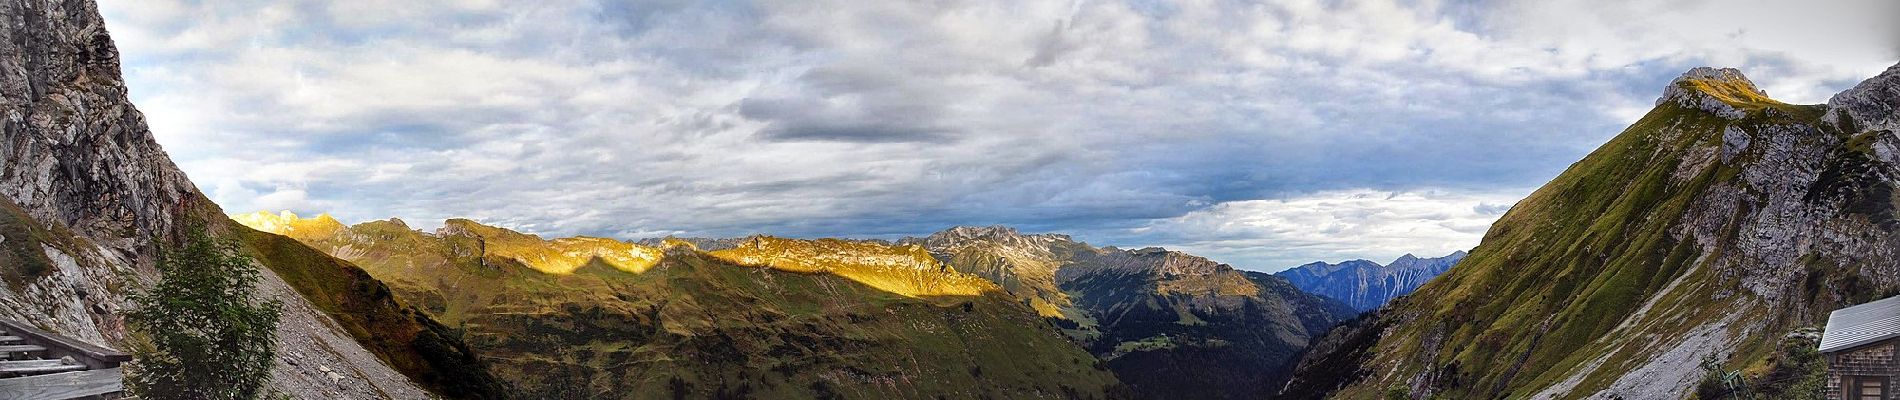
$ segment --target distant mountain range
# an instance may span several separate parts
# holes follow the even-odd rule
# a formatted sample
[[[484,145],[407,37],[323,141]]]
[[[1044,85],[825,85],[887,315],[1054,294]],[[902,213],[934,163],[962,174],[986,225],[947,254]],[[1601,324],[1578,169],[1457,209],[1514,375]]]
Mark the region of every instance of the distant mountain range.
[[[1465,251],[1457,251],[1445,256],[1432,258],[1420,258],[1407,254],[1385,265],[1366,260],[1350,260],[1335,264],[1320,262],[1311,263],[1274,274],[1287,280],[1302,290],[1342,301],[1359,311],[1369,311],[1377,309],[1396,297],[1408,294],[1431,279],[1446,272],[1467,255]]]
[[[631,242],[585,237],[547,239],[456,218],[430,234],[393,219],[346,226],[323,214],[312,218],[260,212],[233,217],[243,224],[282,235],[362,267],[391,288],[397,299],[419,306],[433,318],[464,333],[473,352],[522,393],[558,397],[639,397],[635,393],[715,397],[737,394],[774,398],[902,398],[957,394],[974,397],[1175,398],[1251,398],[1270,395],[1289,374],[1291,361],[1315,338],[1356,313],[1343,303],[1300,291],[1280,277],[1243,271],[1199,257],[1157,248],[1130,250],[1092,247],[1057,234],[1024,235],[1006,227],[961,227],[897,242],[830,239],[807,240],[758,236],[736,239],[661,239]]]
[[[763,236],[719,241],[664,239],[656,246],[592,237],[548,239],[454,218],[434,232],[421,232],[396,219],[345,226],[330,218],[260,213],[237,216],[236,220],[278,233],[360,266],[390,287],[396,298],[419,306],[435,319],[464,332],[472,350],[528,398],[895,398],[944,396],[1005,398],[1054,395],[1102,399],[1121,386],[1112,374],[1096,368],[1096,360],[990,281],[950,269],[921,248],[869,241],[788,239]],[[725,245],[717,250],[700,250],[694,242]]]

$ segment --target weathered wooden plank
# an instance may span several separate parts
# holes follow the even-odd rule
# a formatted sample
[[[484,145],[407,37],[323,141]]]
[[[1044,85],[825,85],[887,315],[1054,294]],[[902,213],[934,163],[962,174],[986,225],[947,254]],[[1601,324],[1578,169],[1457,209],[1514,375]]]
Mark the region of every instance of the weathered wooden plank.
[[[0,336],[0,343],[14,343],[23,341],[23,338],[16,336],[5,335],[7,336]]]
[[[47,350],[47,347],[36,345],[0,345],[0,353],[29,352],[42,352]]]
[[[70,363],[60,360],[22,360],[18,361],[0,361],[0,376],[15,375],[30,375],[87,370],[87,366],[74,362]]]
[[[0,400],[33,399],[62,400],[113,393],[123,392],[123,373],[118,367],[110,369],[92,370],[0,379]]]
[[[120,352],[82,341],[44,331],[16,321],[0,319],[0,329],[22,338],[26,342],[46,346],[49,350],[48,355],[56,357],[61,356],[72,356],[81,363],[97,368],[114,368],[123,362],[131,360],[131,356]]]
[[[36,359],[33,360],[0,361],[0,367],[11,366],[36,365],[55,365],[66,364],[67,362],[57,359]]]

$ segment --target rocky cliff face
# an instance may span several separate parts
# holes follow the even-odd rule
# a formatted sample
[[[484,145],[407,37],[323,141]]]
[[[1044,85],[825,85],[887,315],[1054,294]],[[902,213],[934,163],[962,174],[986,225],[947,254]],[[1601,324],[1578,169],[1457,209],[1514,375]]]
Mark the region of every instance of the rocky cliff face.
[[[1266,274],[1245,272],[1205,258],[1158,248],[1131,250],[1093,247],[1058,234],[1025,235],[1006,227],[957,227],[923,238],[903,241],[919,244],[956,269],[988,278],[1065,330],[1071,339],[1087,348],[1141,398],[1250,398],[1268,395],[1284,377],[1287,363],[1314,338],[1354,312],[1343,304],[1299,291],[1283,279]]]
[[[1377,309],[1392,299],[1408,294],[1431,279],[1447,271],[1467,255],[1463,250],[1445,256],[1433,258],[1419,258],[1409,253],[1384,266],[1367,260],[1351,260],[1335,264],[1320,262],[1311,263],[1274,274],[1286,279],[1304,291],[1340,300],[1360,311],[1369,311]]]
[[[199,225],[219,236],[241,240],[251,231],[231,224],[174,165],[153,138],[141,114],[129,102],[119,69],[118,53],[92,1],[25,0],[0,3],[0,139],[0,275],[6,283],[0,290],[0,318],[21,320],[55,332],[123,349],[136,333],[128,331],[119,313],[129,307],[125,296],[154,280],[153,260],[157,248],[178,238],[187,226]],[[361,307],[338,309],[335,303],[305,301],[311,294],[351,300],[350,294],[290,283],[276,271],[290,260],[266,260],[262,294],[283,300],[285,312],[278,334],[279,361],[271,379],[274,390],[299,398],[421,398],[429,395],[406,376],[423,376],[422,367],[392,369],[386,360],[415,360],[415,351],[406,343],[387,346],[363,346],[372,334],[360,323],[333,317],[340,313],[402,306],[382,300],[361,298]],[[332,265],[307,271],[318,276],[342,275],[355,267]],[[404,325],[413,328],[424,322],[411,320]]]
[[[48,1],[0,3],[6,29],[0,29],[0,104],[3,109],[0,131],[0,190],[14,226],[0,244],[9,247],[18,267],[8,293],[0,293],[0,313],[92,341],[124,342],[126,334],[115,312],[124,305],[123,293],[137,282],[141,267],[149,264],[147,248],[173,234],[178,216],[207,203],[166,158],[146,130],[142,115],[130,106],[118,70],[117,52],[90,4],[63,4]]]
[[[1829,310],[1869,300],[1900,287],[1900,236],[1896,236],[1894,188],[1900,175],[1894,108],[1900,101],[1900,67],[1836,96],[1828,105],[1791,105],[1772,100],[1735,70],[1695,69],[1670,84],[1655,110],[1513,208],[1494,225],[1471,255],[1452,270],[1335,340],[1335,350],[1307,358],[1296,393],[1323,393],[1343,383],[1339,396],[1362,399],[1399,387],[1414,396],[1545,398],[1682,398],[1702,374],[1697,366],[1704,356],[1722,360],[1728,368],[1760,371],[1782,335],[1799,327],[1820,324]]]
[[[1843,129],[1885,132],[1900,132],[1900,65],[1896,65],[1883,73],[1831,98],[1827,106],[1827,112],[1822,120],[1843,125]]]

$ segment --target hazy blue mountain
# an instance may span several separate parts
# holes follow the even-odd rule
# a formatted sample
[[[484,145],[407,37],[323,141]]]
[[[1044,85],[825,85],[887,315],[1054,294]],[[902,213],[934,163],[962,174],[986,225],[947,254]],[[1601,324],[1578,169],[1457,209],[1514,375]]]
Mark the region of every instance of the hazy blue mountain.
[[[1286,279],[1302,290],[1342,301],[1359,311],[1370,311],[1382,306],[1393,298],[1410,293],[1431,279],[1447,271],[1467,254],[1463,251],[1457,251],[1445,256],[1432,258],[1419,258],[1409,253],[1385,265],[1366,260],[1350,260],[1335,264],[1315,262],[1275,274]]]

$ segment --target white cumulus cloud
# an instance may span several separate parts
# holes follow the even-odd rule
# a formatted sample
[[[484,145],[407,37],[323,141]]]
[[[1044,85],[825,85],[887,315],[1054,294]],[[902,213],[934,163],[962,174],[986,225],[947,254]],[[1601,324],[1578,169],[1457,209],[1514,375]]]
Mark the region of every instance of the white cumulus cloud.
[[[1553,176],[1631,122],[1678,72],[1705,64],[1742,67],[1776,96],[1814,103],[1899,59],[1888,0],[1637,2],[1217,0],[1041,1],[762,1],[604,0],[546,1],[100,0],[110,31],[119,44],[132,96],[171,155],[220,204],[234,212],[276,208],[332,213],[350,222],[399,216],[422,226],[449,217],[471,217],[548,235],[745,235],[892,237],[923,234],[956,224],[1007,224],[1120,244],[1178,244],[1265,269],[1302,261],[1445,251],[1482,225],[1478,216],[1414,209],[1507,203]],[[1343,193],[1399,193],[1392,201],[1312,203]],[[1324,222],[1329,230],[1274,230],[1274,221]]]
[[[1482,192],[1422,189],[1405,191],[1347,190],[1312,193],[1280,199],[1243,200],[1217,204],[1173,218],[1157,220],[1132,231],[1133,236],[1160,240],[1168,247],[1229,262],[1243,268],[1274,271],[1316,260],[1336,261],[1365,258],[1382,264],[1409,252],[1421,257],[1435,257],[1475,247],[1490,225],[1531,189]]]

